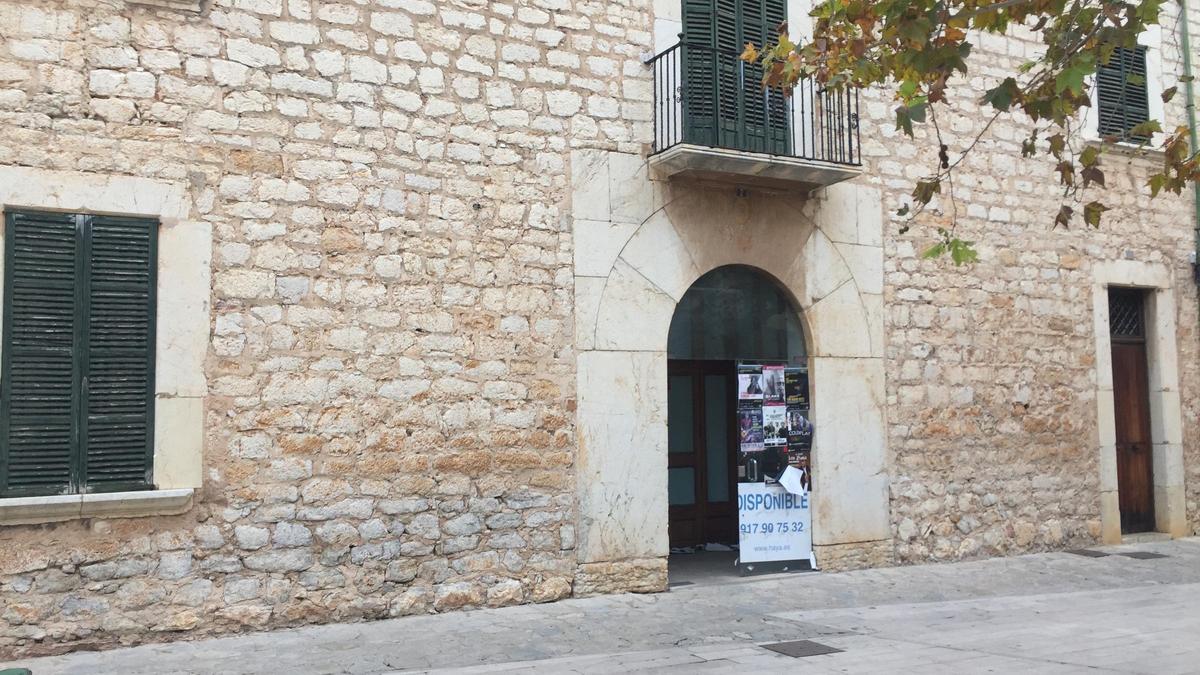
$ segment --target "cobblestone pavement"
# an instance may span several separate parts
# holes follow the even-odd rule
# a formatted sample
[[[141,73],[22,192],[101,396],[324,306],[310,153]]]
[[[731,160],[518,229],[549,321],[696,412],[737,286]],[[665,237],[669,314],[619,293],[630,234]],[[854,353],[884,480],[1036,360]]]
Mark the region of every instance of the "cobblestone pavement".
[[[881,569],[835,574],[792,574],[677,587],[668,594],[608,596],[541,605],[326,626],[37,659],[15,664],[31,668],[35,675],[117,673],[122,675],[184,673],[375,673],[440,671],[475,672],[787,672],[1054,673],[1089,672],[1198,673],[1200,664],[1200,538],[1093,549],[1111,554],[1102,558],[1052,553],[971,562]],[[764,649],[762,644],[808,639],[843,652],[795,658]],[[1166,555],[1146,560],[1122,555],[1133,551]]]

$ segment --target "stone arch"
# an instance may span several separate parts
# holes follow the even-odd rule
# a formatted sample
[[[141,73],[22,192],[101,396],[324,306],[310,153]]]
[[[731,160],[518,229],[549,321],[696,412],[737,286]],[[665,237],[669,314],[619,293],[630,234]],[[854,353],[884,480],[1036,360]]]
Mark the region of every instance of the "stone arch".
[[[884,540],[890,537],[884,446],[881,210],[877,191],[854,187],[828,190],[823,200],[787,195],[736,196],[732,189],[659,184],[641,214],[609,193],[608,219],[576,218],[576,312],[578,355],[578,455],[580,592],[627,589],[626,576],[620,570],[631,565],[661,572],[643,591],[665,583],[667,505],[665,463],[666,443],[666,344],[676,303],[701,275],[723,265],[749,265],[775,278],[801,311],[814,383],[814,469],[831,492],[814,496],[814,536],[818,546]],[[613,152],[609,162],[627,160]],[[605,215],[592,204],[591,215]]]

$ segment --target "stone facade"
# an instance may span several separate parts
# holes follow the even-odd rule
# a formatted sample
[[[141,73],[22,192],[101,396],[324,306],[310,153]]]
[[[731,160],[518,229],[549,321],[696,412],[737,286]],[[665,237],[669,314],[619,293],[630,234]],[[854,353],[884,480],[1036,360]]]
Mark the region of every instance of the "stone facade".
[[[177,225],[199,239],[159,264],[211,250],[210,283],[183,298],[179,320],[204,316],[198,394],[163,395],[195,399],[203,436],[188,453],[200,470],[162,478],[172,487],[196,487],[193,508],[182,514],[0,527],[0,657],[294,625],[556,600],[574,594],[665,589],[665,531],[665,335],[675,301],[697,276],[722,263],[755,263],[785,283],[801,307],[813,344],[818,437],[816,529],[823,565],[831,569],[1008,554],[1096,543],[1105,533],[1093,285],[1099,261],[1133,261],[1161,270],[1173,304],[1180,427],[1163,437],[1183,458],[1162,475],[1177,480],[1186,532],[1200,531],[1200,316],[1190,265],[1191,199],[1147,199],[1140,187],[1151,158],[1108,158],[1109,212],[1100,231],[1051,229],[1059,196],[1048,164],[1019,161],[1020,126],[998,121],[958,180],[960,233],[978,242],[982,261],[964,268],[919,258],[939,214],[902,236],[892,215],[934,154],[929,138],[906,139],[893,132],[886,94],[863,93],[864,170],[860,178],[804,199],[655,181],[646,161],[652,126],[651,79],[643,59],[669,39],[677,3],[664,0],[343,0],[210,0],[199,13],[171,0],[0,0],[0,165],[54,177],[57,194],[102,176],[136,177],[169,186],[181,196]],[[976,62],[980,77],[1004,74],[1033,53],[1032,42],[986,39]],[[942,126],[951,139],[964,139],[984,120],[967,104]],[[1180,67],[1172,29],[1163,31],[1163,67],[1172,82]],[[644,447],[627,430],[650,430]],[[1182,120],[1178,99],[1165,114]]]

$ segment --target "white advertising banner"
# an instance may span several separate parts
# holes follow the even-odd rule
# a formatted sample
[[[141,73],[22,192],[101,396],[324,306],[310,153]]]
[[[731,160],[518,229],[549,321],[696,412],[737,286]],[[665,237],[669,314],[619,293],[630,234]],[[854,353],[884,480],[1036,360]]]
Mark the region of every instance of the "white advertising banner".
[[[739,536],[739,563],[747,563],[804,560],[812,560],[811,513],[808,493],[794,494],[777,484],[769,485],[761,483],[738,483]]]

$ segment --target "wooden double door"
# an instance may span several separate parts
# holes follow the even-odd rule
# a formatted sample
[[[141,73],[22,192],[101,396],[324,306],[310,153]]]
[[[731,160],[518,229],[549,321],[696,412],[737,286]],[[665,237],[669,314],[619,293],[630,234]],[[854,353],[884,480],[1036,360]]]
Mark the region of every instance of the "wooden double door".
[[[737,542],[736,475],[737,436],[736,431],[736,367],[734,361],[671,360],[668,366],[668,462],[669,540],[673,548],[713,543],[732,544]]]

